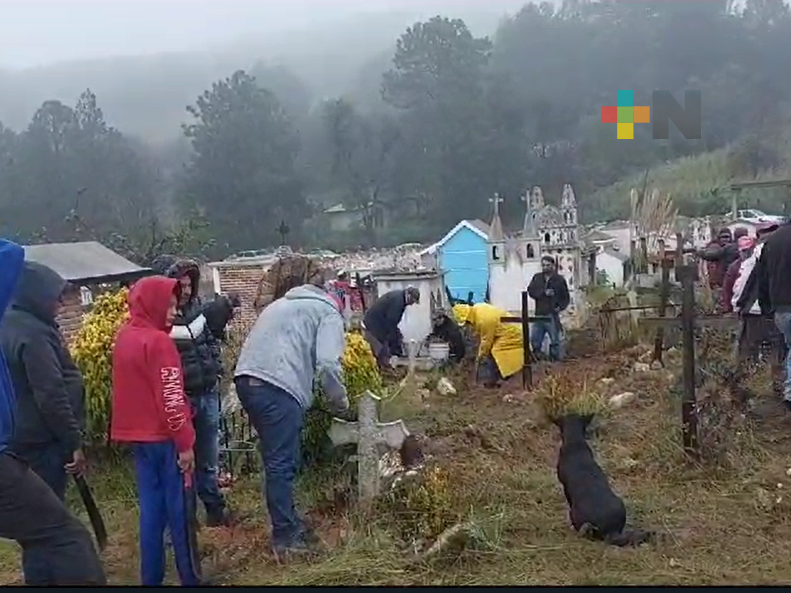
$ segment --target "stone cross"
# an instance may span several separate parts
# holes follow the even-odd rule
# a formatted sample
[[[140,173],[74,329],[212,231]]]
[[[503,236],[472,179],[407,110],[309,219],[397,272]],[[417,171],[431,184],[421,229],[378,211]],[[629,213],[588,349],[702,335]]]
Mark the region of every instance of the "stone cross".
[[[360,501],[364,504],[371,503],[380,493],[379,447],[385,447],[392,450],[400,450],[409,433],[402,419],[384,424],[378,421],[378,404],[381,399],[368,390],[358,400],[358,422],[349,422],[334,417],[329,430],[329,437],[335,446],[353,443],[357,445],[358,459],[358,485]]]
[[[489,202],[493,204],[494,208],[494,216],[499,216],[499,204],[503,202],[503,200],[500,196],[499,193],[495,193],[493,197],[489,199]]]

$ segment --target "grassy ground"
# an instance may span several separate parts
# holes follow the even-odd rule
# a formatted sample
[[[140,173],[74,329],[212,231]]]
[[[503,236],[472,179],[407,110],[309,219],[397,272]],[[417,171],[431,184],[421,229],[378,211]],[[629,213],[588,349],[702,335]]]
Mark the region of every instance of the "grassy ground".
[[[256,482],[237,483],[228,496],[235,507],[256,514],[235,530],[205,529],[200,533],[206,564],[227,585],[642,585],[780,584],[791,579],[791,500],[783,494],[789,486],[788,422],[768,395],[755,422],[733,429],[724,461],[698,466],[686,463],[680,447],[678,404],[666,372],[636,375],[629,372],[629,360],[621,356],[566,363],[563,374],[614,378],[605,388],[607,395],[629,390],[639,394],[636,402],[605,419],[593,444],[616,489],[626,500],[632,525],[658,531],[657,542],[638,549],[618,549],[580,539],[569,529],[566,506],[554,473],[558,441],[555,429],[543,420],[532,399],[513,384],[491,392],[461,383],[458,396],[403,397],[387,415],[409,415],[411,427],[427,435],[433,486],[410,499],[411,517],[395,506],[383,506],[367,517],[347,508],[338,495],[336,473],[304,476],[299,490],[303,505],[330,549],[325,557],[312,563],[278,567],[268,555],[267,519],[260,509]],[[113,585],[137,583],[136,515],[134,494],[128,474],[121,470],[91,476],[112,535],[104,560]],[[403,536],[411,529],[431,536],[461,520],[475,525],[475,546],[432,562],[419,560]],[[0,584],[18,584],[18,553],[13,545],[1,545],[0,550]]]

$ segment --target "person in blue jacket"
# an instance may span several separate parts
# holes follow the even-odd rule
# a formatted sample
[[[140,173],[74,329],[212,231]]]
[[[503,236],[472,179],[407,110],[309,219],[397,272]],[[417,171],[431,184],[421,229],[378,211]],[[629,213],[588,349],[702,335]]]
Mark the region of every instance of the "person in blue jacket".
[[[46,561],[41,574],[37,574],[34,582],[25,582],[29,586],[103,586],[107,584],[105,573],[89,533],[83,524],[67,510],[64,504],[46,483],[23,461],[10,452],[9,445],[14,434],[16,399],[6,363],[0,351],[0,538],[15,540],[25,552],[34,551]],[[12,242],[0,238],[0,321],[13,296],[24,262],[24,249]]]

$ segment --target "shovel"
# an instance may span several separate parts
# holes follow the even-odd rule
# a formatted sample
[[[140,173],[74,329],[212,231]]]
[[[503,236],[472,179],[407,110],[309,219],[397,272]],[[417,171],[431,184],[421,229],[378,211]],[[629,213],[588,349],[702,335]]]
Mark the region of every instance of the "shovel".
[[[186,473],[184,476],[184,503],[186,515],[186,519],[187,537],[190,555],[193,566],[193,570],[198,579],[202,580],[201,560],[198,546],[197,533],[197,515],[196,492],[194,486],[192,473]]]
[[[105,524],[91,491],[85,477],[80,475],[74,475],[74,480],[81,498],[88,514],[91,525],[97,540],[98,546],[100,551],[104,551],[107,545],[108,538]]]

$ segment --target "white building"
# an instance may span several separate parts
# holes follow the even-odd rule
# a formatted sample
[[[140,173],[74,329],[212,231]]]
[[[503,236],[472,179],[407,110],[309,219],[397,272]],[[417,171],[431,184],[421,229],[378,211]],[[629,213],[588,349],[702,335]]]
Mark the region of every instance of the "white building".
[[[596,272],[597,276],[601,275],[605,277],[607,284],[615,286],[617,288],[624,287],[627,277],[628,264],[630,260],[629,256],[611,247],[605,247],[596,252]]]
[[[421,344],[432,331],[432,312],[436,309],[444,309],[448,306],[442,274],[434,271],[424,271],[404,272],[403,271],[373,273],[372,278],[376,285],[377,298],[390,291],[400,289],[405,289],[410,286],[417,288],[420,293],[420,300],[418,304],[407,307],[399,325],[405,341],[415,340]]]
[[[564,188],[559,208],[545,203],[541,188],[535,187],[522,198],[526,205],[526,212],[522,232],[516,236],[506,237],[503,232],[499,212],[500,197],[496,196],[491,200],[494,205],[494,213],[489,236],[489,279],[490,303],[510,312],[519,312],[521,308],[521,294],[527,287],[534,274],[541,270],[541,259],[545,254],[554,257],[558,265],[558,271],[567,281],[572,298],[571,310],[575,301],[575,294],[583,276],[583,262],[577,215],[577,205],[572,187],[567,184]],[[534,303],[529,299],[529,308],[532,314]]]

